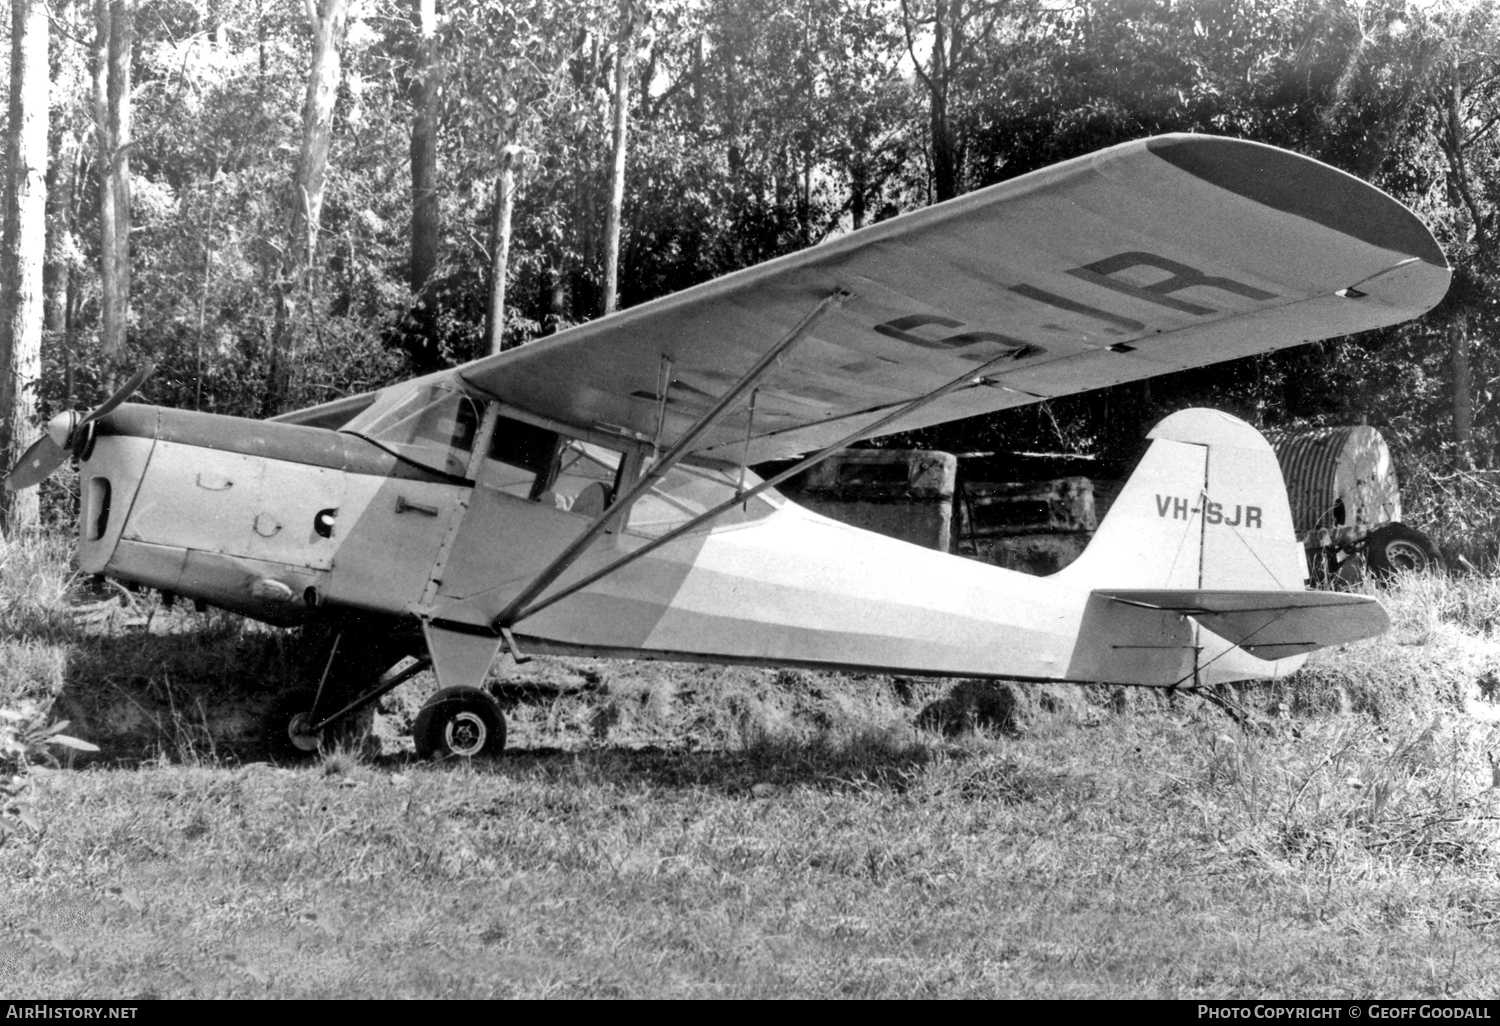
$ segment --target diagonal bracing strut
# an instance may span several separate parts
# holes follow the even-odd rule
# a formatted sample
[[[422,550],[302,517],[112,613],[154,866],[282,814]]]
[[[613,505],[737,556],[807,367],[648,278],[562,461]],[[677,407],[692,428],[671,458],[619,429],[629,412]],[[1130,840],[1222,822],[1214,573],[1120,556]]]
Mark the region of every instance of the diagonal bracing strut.
[[[545,567],[495,618],[494,625],[497,630],[510,627],[520,617],[516,614],[568,569],[581,553],[627,509],[635,499],[659,480],[687,454],[694,443],[721,420],[744,393],[756,386],[782,355],[805,336],[821,317],[848,297],[848,291],[840,290],[827,296],[768,351],[685,432],[662,457],[578,537]]]
[[[998,366],[1015,358],[1016,353],[1007,353],[963,374],[935,390],[910,401],[888,414],[842,438],[776,475],[714,507],[567,587],[529,606],[514,601],[507,609],[509,620],[497,619],[496,626],[509,627],[572,595],[640,558],[714,519],[734,506],[741,504],[829,457],[841,449],[872,435],[893,422],[955,391],[982,383],[984,375]]]
[[[382,675],[374,687],[359,696],[334,713],[319,718],[314,716],[317,706],[316,700],[313,709],[309,711],[308,718],[317,721],[307,728],[308,733],[316,734],[340,719],[371,704],[401,684],[432,666],[431,657],[424,657],[416,660],[404,669]]]

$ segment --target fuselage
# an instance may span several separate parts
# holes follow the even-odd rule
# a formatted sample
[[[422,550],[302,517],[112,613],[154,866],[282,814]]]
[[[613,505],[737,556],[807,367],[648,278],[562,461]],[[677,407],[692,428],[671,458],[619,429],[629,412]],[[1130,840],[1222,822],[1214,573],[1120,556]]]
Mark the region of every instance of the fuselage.
[[[102,420],[81,466],[81,567],[285,626],[344,614],[479,633],[494,632],[496,616],[640,473],[652,454],[645,441],[570,430],[444,385],[381,398],[339,429],[126,405]],[[1274,675],[1278,668],[1228,645],[1179,615],[1107,604],[1085,584],[1020,574],[876,535],[812,514],[772,492],[759,496],[514,625],[523,644],[542,652],[780,664],[921,674],[1169,685],[1201,677],[1212,680]],[[562,589],[725,499],[743,483],[738,467],[679,466],[642,497],[550,589]]]
[[[406,462],[359,437],[325,429],[127,404],[103,420],[81,469],[80,566],[86,572],[97,572],[195,599],[277,625],[306,622],[325,607],[350,606],[375,612],[401,613],[393,599],[425,584],[432,565],[434,522],[449,519],[465,490],[463,480]],[[405,517],[395,509],[397,499],[437,512],[436,517]],[[356,558],[362,543],[379,545],[380,558],[367,569]],[[384,587],[363,593],[362,582],[376,572]]]

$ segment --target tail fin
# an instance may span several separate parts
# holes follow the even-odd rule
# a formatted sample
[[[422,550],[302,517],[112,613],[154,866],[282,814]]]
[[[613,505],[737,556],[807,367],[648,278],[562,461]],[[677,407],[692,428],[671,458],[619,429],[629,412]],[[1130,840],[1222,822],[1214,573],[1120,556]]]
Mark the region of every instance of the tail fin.
[[[1285,485],[1273,448],[1253,427],[1227,414],[1207,409],[1188,409],[1166,418],[1149,433],[1153,443],[1110,509],[1085,552],[1056,578],[1091,588],[1303,591],[1308,570],[1303,549],[1295,534]]]
[[[1090,590],[1090,628],[1082,633],[1070,674],[1077,678],[1152,684],[1215,683],[1280,676],[1295,670],[1309,651],[1380,633],[1389,624],[1384,611],[1371,597],[1305,592],[1306,558],[1294,530],[1286,489],[1274,450],[1258,432],[1233,416],[1196,408],[1167,417],[1149,434],[1153,442],[1081,557],[1055,577]]]

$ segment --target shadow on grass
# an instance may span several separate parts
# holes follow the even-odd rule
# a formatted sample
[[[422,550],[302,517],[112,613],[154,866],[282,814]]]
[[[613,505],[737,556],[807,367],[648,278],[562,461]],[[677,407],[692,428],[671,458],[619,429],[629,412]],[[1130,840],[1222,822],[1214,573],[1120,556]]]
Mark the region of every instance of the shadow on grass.
[[[792,787],[905,791],[935,759],[960,762],[994,744],[983,735],[955,740],[889,723],[902,712],[875,706],[884,693],[861,683],[844,692],[833,682],[738,681],[695,702],[688,699],[703,683],[685,687],[667,672],[640,694],[653,701],[656,689],[668,696],[658,717],[650,700],[638,703],[660,744],[637,748],[602,742],[585,747],[512,749],[499,760],[474,764],[473,772],[563,784],[569,780],[645,789],[704,789],[761,794]],[[55,718],[72,720],[70,732],[100,745],[102,752],[90,762],[125,767],[158,761],[212,768],[266,761],[265,734],[268,707],[282,692],[315,679],[326,640],[315,632],[269,631],[230,616],[193,614],[180,606],[174,611],[154,607],[144,623],[75,625],[50,693],[57,698]],[[559,706],[553,721],[588,720],[591,708],[624,704],[639,695],[604,690],[592,669],[579,672],[565,666],[552,678],[509,685],[523,703]],[[439,772],[398,753],[376,756],[345,753],[341,757],[378,772]],[[405,697],[387,713],[386,729],[394,729],[427,695]],[[539,720],[526,724],[546,737],[562,734],[556,724]],[[779,705],[755,690],[760,686],[786,693]],[[785,730],[758,722],[773,713],[788,725]]]
[[[134,629],[81,632],[70,641],[51,691],[55,698],[54,717],[70,719],[77,734],[100,745],[100,762],[122,764],[163,757],[175,762],[240,762],[263,758],[262,724],[266,706],[276,695],[306,679],[317,653],[317,640],[279,631],[263,631],[223,617],[203,622],[184,620],[183,629],[152,630]]]
[[[961,761],[981,753],[990,743],[979,738],[957,746],[934,736],[895,730],[801,739],[763,739],[739,748],[712,750],[687,744],[671,747],[649,746],[638,749],[602,747],[578,751],[545,748],[509,750],[499,758],[468,763],[429,764],[385,758],[370,763],[375,768],[423,767],[432,772],[451,770],[532,782],[553,782],[562,787],[605,782],[627,789],[673,790],[704,789],[733,794],[770,795],[787,788],[811,786],[831,790],[876,789],[899,792],[909,789],[927,767],[936,760]]]

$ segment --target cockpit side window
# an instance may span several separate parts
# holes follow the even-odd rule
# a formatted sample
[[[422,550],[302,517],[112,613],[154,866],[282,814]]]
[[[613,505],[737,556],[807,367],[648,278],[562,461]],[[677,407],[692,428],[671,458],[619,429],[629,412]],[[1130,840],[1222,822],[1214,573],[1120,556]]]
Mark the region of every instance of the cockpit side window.
[[[478,475],[480,485],[551,507],[587,516],[600,515],[616,497],[623,454],[618,451],[501,415],[496,420],[488,452]]]
[[[674,467],[633,504],[626,523],[627,532],[652,537],[663,535],[740,494],[740,470],[736,468],[682,463]],[[782,501],[776,492],[763,493],[744,503],[731,506],[702,529],[757,521],[774,513]],[[747,469],[744,474],[745,489],[758,485],[761,479]]]
[[[576,439],[567,439],[559,450],[556,475],[542,501],[583,515],[596,516],[603,512],[615,499],[622,456],[620,452]]]
[[[547,488],[551,481],[559,440],[557,432],[502,416],[497,418],[486,461],[480,475],[481,484],[523,498],[535,498]]]
[[[447,386],[437,385],[419,389],[382,410],[379,403],[369,411],[373,416],[356,418],[345,430],[358,434],[411,461],[441,472],[458,476],[466,474],[480,420],[480,408],[471,398]]]

